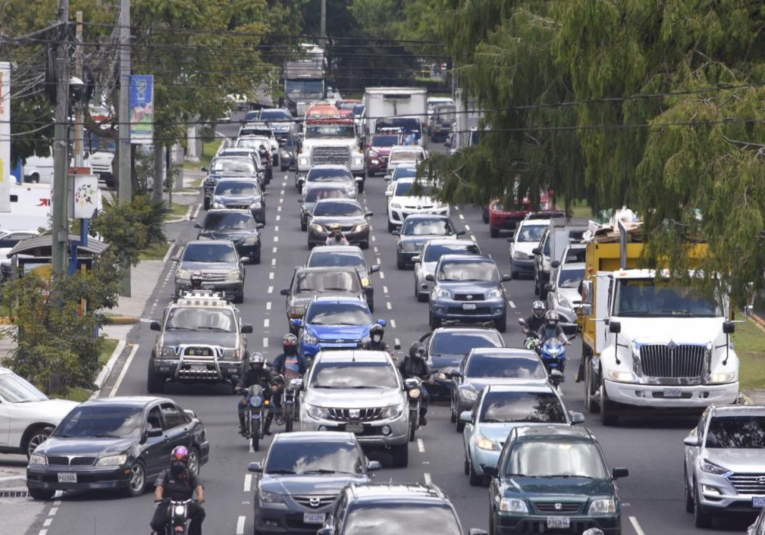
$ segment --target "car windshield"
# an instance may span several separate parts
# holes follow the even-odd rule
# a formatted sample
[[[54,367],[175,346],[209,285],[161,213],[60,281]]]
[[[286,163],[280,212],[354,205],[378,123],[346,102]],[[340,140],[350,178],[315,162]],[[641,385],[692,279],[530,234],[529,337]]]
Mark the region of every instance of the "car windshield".
[[[399,136],[395,135],[377,135],[372,138],[371,146],[376,147],[391,147],[397,145],[399,141]]]
[[[450,262],[441,264],[437,279],[439,281],[448,281],[457,282],[461,281],[488,282],[499,282],[500,280],[498,271],[496,266],[493,262],[485,261],[477,262]]]
[[[215,195],[230,196],[255,196],[260,195],[256,183],[239,181],[219,181],[214,192]]]
[[[372,319],[366,304],[346,303],[320,303],[314,302],[308,309],[306,316],[306,323],[317,325],[338,325],[357,326],[372,325]]]
[[[392,180],[396,181],[402,178],[415,178],[417,174],[417,167],[406,165],[408,166],[400,166],[395,169],[392,176],[393,176]]]
[[[404,196],[428,196],[432,186],[420,183],[416,191],[413,190],[414,182],[410,181],[397,181],[396,183],[395,196],[399,197]]]
[[[293,122],[292,116],[287,112],[283,110],[261,110],[259,118],[261,121],[282,122]]]
[[[232,173],[255,174],[256,170],[252,162],[242,159],[230,159],[220,158],[215,160],[212,166],[212,171],[220,173]]]
[[[359,293],[358,278],[353,273],[345,272],[323,271],[319,272],[302,272],[297,275],[294,291],[295,294],[306,293],[337,292],[342,292]]]
[[[238,139],[236,147],[239,148],[248,148],[258,150],[267,150],[269,143],[268,139],[264,138],[246,138],[242,139]]]
[[[231,211],[222,211],[220,212],[209,212],[205,218],[203,226],[204,230],[220,231],[231,230],[252,230],[256,229],[256,224],[251,214],[239,213]]]
[[[232,244],[215,243],[193,243],[187,245],[182,258],[182,262],[219,263],[235,263],[237,260],[236,252]]]
[[[435,113],[438,119],[442,121],[455,121],[456,107],[453,105],[440,105],[435,109]]]
[[[573,269],[562,269],[559,276],[558,287],[563,288],[577,288],[583,279],[584,277],[584,268],[575,268]]]
[[[520,243],[538,243],[540,240],[547,226],[537,225],[523,225],[518,233],[517,241]]]
[[[314,139],[319,138],[355,138],[355,128],[353,124],[313,124],[306,127],[305,137]]]
[[[430,355],[467,355],[472,349],[479,348],[503,347],[503,343],[499,334],[491,331],[470,333],[451,333],[447,330],[434,335],[430,351]]]
[[[309,182],[344,182],[354,180],[351,174],[348,170],[339,168],[318,168],[314,167],[309,172],[306,179]]]
[[[450,244],[429,244],[425,252],[424,262],[437,262],[442,256],[447,254],[466,255],[481,255],[480,250],[477,245],[469,242],[463,242],[461,243],[456,241]]]
[[[362,208],[357,203],[343,202],[336,202],[330,201],[317,203],[312,214],[316,217],[332,216],[343,217],[360,217],[364,215]]]
[[[538,392],[490,392],[484,396],[479,421],[485,423],[506,423],[517,422],[563,424],[567,424],[566,412],[559,398],[552,393]]]
[[[400,535],[404,533],[450,535],[458,535],[462,533],[459,523],[450,507],[442,505],[408,504],[398,500],[392,503],[380,503],[351,509],[345,522],[344,535]]]
[[[267,138],[271,138],[272,134],[272,130],[268,127],[263,126],[261,127],[246,126],[240,130],[240,135],[249,135],[262,136]]]
[[[586,249],[582,248],[569,248],[566,252],[565,262],[574,263],[582,263],[586,262]]]
[[[735,416],[716,416],[711,419],[707,434],[705,446],[709,448],[736,449],[755,449],[762,450],[765,446],[765,416],[753,415],[739,415]]]
[[[165,331],[209,331],[233,333],[236,332],[236,321],[232,310],[213,308],[189,307],[179,307],[173,308],[169,311],[165,325]]]
[[[593,443],[558,440],[551,440],[547,442],[539,441],[523,441],[515,444],[512,448],[506,467],[505,475],[527,477],[580,477],[594,479],[608,479],[608,474],[603,459],[597,447]]]
[[[386,362],[366,362],[362,360],[353,362],[334,362],[320,359],[314,366],[311,376],[311,387],[315,388],[342,389],[384,389],[399,388],[395,369]]]
[[[439,236],[447,236],[456,234],[456,231],[449,219],[439,218],[435,218],[429,219],[421,218],[409,219],[405,221],[401,234],[408,236],[428,236],[432,235]]]
[[[13,403],[23,403],[43,401],[49,400],[46,396],[31,384],[24,379],[12,373],[4,373],[0,375],[0,397],[4,402]]]
[[[657,282],[651,279],[631,280],[621,280],[617,283],[614,310],[614,316],[631,317],[719,317],[718,310],[714,303],[692,288],[683,288],[664,282]]]
[[[324,93],[324,80],[286,80],[286,92],[288,96],[293,98],[298,97],[318,96],[319,97]],[[307,64],[315,63],[308,60]]]
[[[420,151],[414,150],[395,150],[390,156],[389,163],[395,163],[405,161],[410,161],[410,162],[422,160],[424,158],[424,154]]]
[[[141,437],[143,422],[143,407],[137,406],[127,406],[116,404],[97,403],[93,405],[82,405],[74,408],[64,419],[54,431],[53,436],[61,438],[97,438],[101,437],[106,438]]]
[[[494,356],[486,355],[473,355],[468,362],[465,376],[472,378],[509,378],[522,380],[523,379],[545,379],[546,375],[544,367],[538,358],[518,357],[507,355]]]
[[[361,104],[362,105],[358,105],[354,106],[353,111],[353,116],[356,117],[361,117],[363,114],[365,110],[365,105]]]
[[[358,446],[353,442],[332,441],[328,442],[315,441],[275,441],[270,449],[264,471],[267,474],[293,474],[332,473],[361,474],[364,470],[365,459]]]
[[[353,254],[355,253],[323,252],[318,248],[310,255],[307,267],[345,267],[366,268],[365,259],[361,253]]]
[[[347,198],[347,194],[344,189],[336,188],[312,188],[307,191],[304,202],[315,202],[321,199],[330,198]]]

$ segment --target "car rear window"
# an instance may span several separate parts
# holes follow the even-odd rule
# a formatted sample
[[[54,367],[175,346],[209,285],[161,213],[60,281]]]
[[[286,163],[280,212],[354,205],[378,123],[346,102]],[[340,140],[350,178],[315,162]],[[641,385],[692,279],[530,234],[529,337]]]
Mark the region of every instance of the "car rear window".
[[[515,422],[563,424],[567,423],[565,410],[559,398],[550,392],[509,392],[490,392],[486,394],[481,406],[480,422],[489,423],[510,423]]]
[[[468,362],[465,375],[470,378],[509,378],[522,380],[523,379],[545,379],[546,375],[542,363],[537,359],[533,359],[526,357],[517,357],[509,355],[494,356],[484,355],[473,355]]]

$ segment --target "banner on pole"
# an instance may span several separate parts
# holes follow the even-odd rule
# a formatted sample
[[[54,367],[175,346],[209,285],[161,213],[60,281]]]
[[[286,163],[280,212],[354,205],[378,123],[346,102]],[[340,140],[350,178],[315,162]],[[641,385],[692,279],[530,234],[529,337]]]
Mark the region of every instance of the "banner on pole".
[[[10,204],[11,174],[12,164],[10,160],[11,144],[11,97],[10,93],[11,89],[11,70],[10,63],[6,62],[0,62],[0,212],[10,212],[11,208]]]
[[[154,95],[153,76],[149,75],[132,75],[130,78],[130,139],[132,144],[152,144],[153,140]]]
[[[98,185],[98,175],[73,175],[73,186],[72,190],[73,204],[72,217],[76,219],[91,219],[96,211],[100,208],[100,193]]]

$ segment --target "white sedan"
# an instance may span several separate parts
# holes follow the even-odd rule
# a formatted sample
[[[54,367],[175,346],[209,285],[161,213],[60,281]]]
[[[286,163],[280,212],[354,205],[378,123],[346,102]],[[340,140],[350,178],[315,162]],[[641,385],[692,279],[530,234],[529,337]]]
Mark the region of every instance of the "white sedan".
[[[426,214],[450,216],[450,205],[443,204],[428,195],[431,185],[420,183],[414,188],[415,178],[403,178],[396,181],[394,188],[390,191],[386,191],[386,195],[389,199],[388,206],[388,231],[391,232],[402,225],[407,216],[414,214]]]

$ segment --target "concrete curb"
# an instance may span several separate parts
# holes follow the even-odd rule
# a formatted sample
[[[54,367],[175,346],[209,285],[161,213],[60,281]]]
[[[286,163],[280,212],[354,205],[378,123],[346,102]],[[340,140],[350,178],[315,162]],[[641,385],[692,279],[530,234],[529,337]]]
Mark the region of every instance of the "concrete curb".
[[[182,218],[169,219],[164,222],[165,224],[169,224],[185,222],[190,221],[191,219],[192,210],[194,209],[195,205],[193,203],[189,205],[186,215]]]
[[[98,389],[92,394],[90,399],[97,397],[104,383],[109,376],[115,363],[122,353],[126,345],[126,340],[119,340],[118,344],[111,356],[109,360],[100,372],[94,383]]]
[[[107,325],[131,325],[136,324],[140,322],[140,318],[131,316],[115,316],[113,317],[108,317],[105,323]]]
[[[764,328],[765,328],[765,319],[762,318],[756,314],[752,313],[751,317],[758,325]]]

